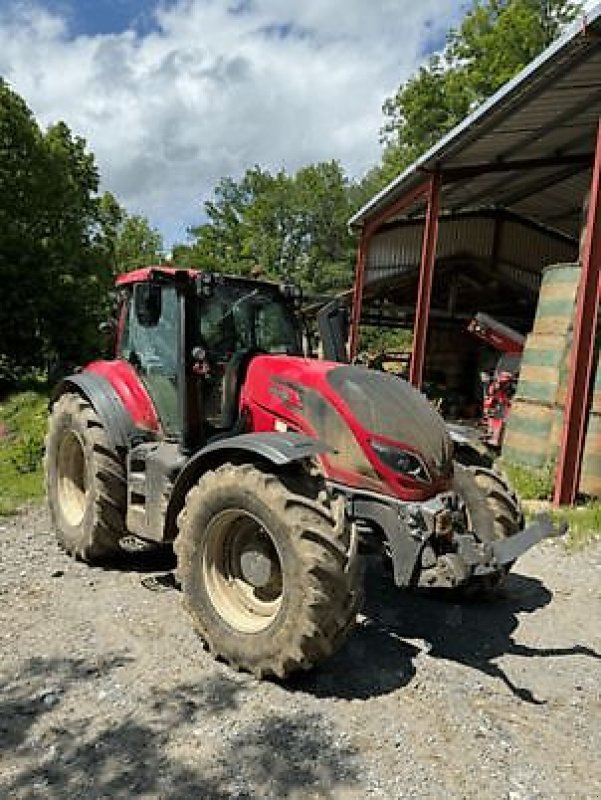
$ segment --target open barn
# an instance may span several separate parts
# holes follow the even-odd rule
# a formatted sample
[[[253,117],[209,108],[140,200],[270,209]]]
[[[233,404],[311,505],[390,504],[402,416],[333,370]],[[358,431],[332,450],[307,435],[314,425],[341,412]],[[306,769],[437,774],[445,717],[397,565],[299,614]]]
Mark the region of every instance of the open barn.
[[[524,335],[532,330],[545,268],[570,263],[580,269],[569,341],[555,496],[557,502],[573,502],[577,491],[596,366],[595,350],[601,258],[601,5],[597,6],[527,67],[358,211],[349,223],[360,234],[354,292],[350,347],[354,356],[360,351],[360,331],[365,324],[413,330],[410,381],[421,387],[427,379],[445,380],[467,404],[479,395],[479,373],[491,365],[491,351],[466,329],[476,313],[483,313]]]

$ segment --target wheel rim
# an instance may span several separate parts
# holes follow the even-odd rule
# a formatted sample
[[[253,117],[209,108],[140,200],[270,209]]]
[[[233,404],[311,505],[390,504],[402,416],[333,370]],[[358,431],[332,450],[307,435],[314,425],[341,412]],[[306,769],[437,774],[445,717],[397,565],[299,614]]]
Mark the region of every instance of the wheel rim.
[[[239,509],[230,509],[222,512],[211,520],[205,532],[205,544],[202,562],[203,581],[212,604],[223,620],[232,628],[244,633],[256,633],[266,629],[275,620],[281,605],[283,593],[283,578],[280,558],[272,535],[254,515]]]
[[[58,487],[58,499],[62,514],[69,525],[76,526],[80,524],[86,511],[88,489],[86,473],[86,462],[83,442],[77,433],[69,430],[63,437],[60,444],[57,461]]]

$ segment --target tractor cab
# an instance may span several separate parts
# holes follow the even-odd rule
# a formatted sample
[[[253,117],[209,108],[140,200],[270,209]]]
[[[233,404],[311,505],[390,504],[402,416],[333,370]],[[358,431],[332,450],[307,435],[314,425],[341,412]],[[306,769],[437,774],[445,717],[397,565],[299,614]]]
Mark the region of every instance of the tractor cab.
[[[238,420],[238,401],[249,361],[255,354],[301,355],[301,336],[295,306],[296,289],[290,286],[183,270],[161,268],[140,270],[120,277],[121,301],[116,356],[134,367],[156,408],[166,438],[183,440],[188,450],[193,450],[213,436],[225,434],[235,428]]]

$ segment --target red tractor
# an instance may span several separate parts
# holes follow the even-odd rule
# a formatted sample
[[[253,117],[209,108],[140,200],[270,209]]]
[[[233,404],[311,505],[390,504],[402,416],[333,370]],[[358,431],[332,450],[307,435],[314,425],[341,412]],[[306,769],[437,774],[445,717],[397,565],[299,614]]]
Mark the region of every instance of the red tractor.
[[[47,497],[60,544],[72,555],[94,563],[115,558],[125,535],[174,546],[183,596],[195,626],[211,651],[231,664],[259,675],[283,676],[319,662],[341,644],[354,623],[362,596],[360,560],[364,547],[377,548],[391,560],[397,586],[454,587],[501,579],[521,552],[556,530],[542,520],[525,529],[516,498],[499,474],[481,468],[469,469],[453,463],[453,448],[443,421],[419,392],[397,377],[360,367],[303,357],[294,290],[269,283],[165,268],[146,268],[118,278],[120,301],[114,360],[94,362],[63,380],[54,392],[46,446]]]

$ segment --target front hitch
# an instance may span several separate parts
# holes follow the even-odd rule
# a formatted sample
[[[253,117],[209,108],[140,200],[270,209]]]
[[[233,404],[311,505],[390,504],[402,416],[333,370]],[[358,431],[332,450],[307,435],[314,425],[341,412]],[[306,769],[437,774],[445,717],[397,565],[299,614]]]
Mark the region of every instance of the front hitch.
[[[539,514],[529,525],[514,535],[488,543],[479,543],[471,537],[460,536],[458,553],[473,576],[480,576],[498,572],[510,565],[536,544],[544,539],[561,537],[566,534],[568,527],[567,522],[563,521],[556,525],[548,514]]]
[[[471,578],[504,573],[516,559],[541,540],[563,536],[567,530],[567,523],[554,524],[548,515],[539,515],[526,527],[514,535],[490,542],[480,541],[473,531],[453,532],[446,529],[449,507],[444,494],[421,503],[405,503],[375,494],[348,496],[347,513],[349,520],[359,522],[384,534],[387,548],[393,564],[395,584],[400,587],[415,586],[433,588],[453,588],[470,582]],[[438,552],[438,542],[447,544],[443,552]],[[339,491],[346,488],[338,484],[329,484]]]
[[[568,529],[568,524],[565,520],[556,525],[548,514],[542,514],[538,515],[528,526],[518,533],[505,539],[496,541],[491,546],[495,562],[500,566],[504,566],[513,562],[524,553],[540,541],[547,538],[558,538],[565,535]]]
[[[439,556],[420,573],[417,585],[431,588],[436,587],[450,588],[469,583],[471,578],[498,574],[537,543],[546,538],[557,538],[566,534],[568,526],[564,520],[557,526],[547,514],[540,514],[525,528],[516,534],[505,539],[487,543],[477,541],[471,533],[455,535],[457,550]]]

